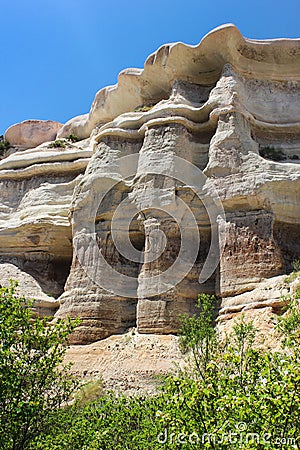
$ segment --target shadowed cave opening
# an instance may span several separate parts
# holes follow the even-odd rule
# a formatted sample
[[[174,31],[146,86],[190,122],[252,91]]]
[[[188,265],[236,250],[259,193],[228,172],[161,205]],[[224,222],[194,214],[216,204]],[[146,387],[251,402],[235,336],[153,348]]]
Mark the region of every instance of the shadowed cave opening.
[[[294,270],[292,263],[296,260],[300,260],[300,224],[286,223],[275,221],[273,229],[273,234],[274,238],[278,245],[281,251],[282,256],[284,263],[284,273],[289,273]]]
[[[57,298],[64,292],[64,287],[71,268],[72,256],[72,248],[70,244],[70,255],[61,256],[43,252],[27,252],[22,256],[0,256],[0,263],[9,263],[14,265],[26,273],[32,276],[38,283],[45,294]]]

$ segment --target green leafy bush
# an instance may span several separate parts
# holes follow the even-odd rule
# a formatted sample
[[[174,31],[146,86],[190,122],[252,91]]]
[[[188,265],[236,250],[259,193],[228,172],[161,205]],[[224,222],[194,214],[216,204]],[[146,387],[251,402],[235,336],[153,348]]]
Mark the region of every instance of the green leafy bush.
[[[49,419],[48,424],[41,434],[31,446],[30,450],[58,450],[62,449],[83,450],[98,450],[102,449],[117,450],[130,450],[134,449],[147,450],[155,450],[161,448],[157,439],[158,434],[163,432],[163,426],[157,418],[157,411],[162,410],[162,396],[133,398],[119,397],[107,394],[92,402],[82,408],[76,404],[64,408],[58,413],[53,414]]]
[[[76,384],[69,371],[69,366],[63,365],[63,360],[66,349],[67,337],[77,323],[69,320],[48,323],[46,318],[34,318],[32,311],[33,302],[17,296],[15,292],[16,282],[11,282],[10,287],[0,287],[0,448],[6,450],[14,450],[25,449],[42,428],[50,412],[59,409],[61,405],[67,401]]]
[[[52,142],[48,145],[48,148],[65,148],[68,143],[66,139],[58,139],[60,140],[56,140]]]
[[[74,143],[80,141],[80,140],[76,135],[72,134],[70,134],[70,135],[63,139],[59,139],[52,142],[48,145],[48,148],[65,148],[68,144],[69,146],[69,142]]]
[[[233,332],[224,342],[216,333],[214,339],[210,338],[214,332],[212,322],[205,306],[200,313],[199,318],[185,319],[183,333],[187,330],[186,323],[190,320],[197,333],[192,333],[187,340],[188,334],[184,334],[185,346],[190,349],[194,357],[194,369],[179,377],[170,377],[166,389],[168,400],[164,409],[163,417],[168,443],[173,435],[172,442],[184,434],[187,444],[181,448],[194,448],[189,439],[192,435],[202,448],[232,449],[281,448],[284,443],[288,443],[290,448],[298,448],[300,427],[300,376],[299,341],[300,319],[298,302],[294,299],[290,303],[287,313],[279,319],[278,326],[279,336],[283,336],[283,348],[281,353],[255,348],[253,343],[256,331],[252,323],[246,323],[243,317],[234,327]],[[203,304],[208,301],[204,297]]]
[[[97,381],[92,380],[82,385],[79,390],[76,394],[76,402],[78,406],[84,406],[98,399],[102,396],[104,395],[103,383],[102,379],[98,379],[100,380],[95,380]]]
[[[261,157],[272,160],[277,162],[282,161],[287,159],[285,154],[283,153],[281,149],[276,148],[272,146],[262,146],[264,147],[260,147],[260,151],[259,152]]]
[[[214,295],[202,294],[198,298],[197,307],[199,311],[199,315],[190,316],[186,314],[180,317],[181,322],[180,341],[181,348],[184,352],[191,351],[197,368],[202,377],[205,377],[207,365],[216,349],[217,341],[217,337],[214,320],[214,312],[216,300]]]
[[[4,155],[5,151],[9,149],[10,147],[11,149],[11,147],[10,143],[6,140],[5,140],[3,135],[1,135],[0,138],[0,154],[1,156]]]
[[[300,274],[300,261],[299,259],[295,259],[297,260],[292,261],[293,272],[288,275],[285,279],[285,282],[289,284],[293,282]]]
[[[150,104],[144,105],[139,106],[134,109],[134,112],[146,112],[151,110],[155,105],[155,102],[154,104]]]
[[[297,259],[293,261],[292,264],[293,269],[295,272],[299,272],[300,270],[300,260],[298,259]]]

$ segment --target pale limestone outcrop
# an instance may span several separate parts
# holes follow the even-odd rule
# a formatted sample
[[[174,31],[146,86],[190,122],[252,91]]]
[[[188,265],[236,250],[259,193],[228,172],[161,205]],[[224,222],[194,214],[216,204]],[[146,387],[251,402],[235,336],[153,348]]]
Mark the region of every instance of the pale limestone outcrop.
[[[243,37],[238,29],[232,24],[227,24],[213,30],[204,37],[198,45],[192,46],[181,43],[165,44],[147,58],[143,69],[125,69],[119,75],[117,85],[106,87],[98,92],[88,114],[79,116],[69,121],[59,132],[58,136],[66,136],[73,133],[82,138],[87,138],[97,124],[111,121],[121,114],[131,111],[138,106],[155,102],[170,95],[173,82],[178,79],[204,86],[211,86],[217,82],[225,64],[229,63],[237,69],[239,73],[247,75],[253,73],[259,79],[280,81],[284,80],[299,81],[299,39],[277,39],[262,41],[248,39]]]
[[[1,286],[9,286],[10,280],[18,280],[18,285],[15,290],[16,294],[27,299],[34,299],[33,312],[40,316],[53,316],[59,306],[59,301],[51,296],[45,294],[36,280],[26,272],[21,270],[15,265],[7,263],[0,264],[0,272]]]
[[[27,120],[20,123],[13,125],[6,130],[5,134],[5,138],[12,146],[16,146],[24,148],[33,148],[45,142],[52,141],[56,138],[58,132],[63,126],[61,123],[49,120]]]
[[[120,73],[118,85],[103,89],[97,94],[89,114],[72,119],[58,131],[59,138],[73,134],[86,140],[57,149],[45,144],[30,150],[16,151],[0,161],[0,181],[3,185],[0,212],[0,261],[12,262],[35,276],[46,292],[59,298],[60,305],[55,317],[80,316],[83,320],[72,336],[73,344],[89,343],[136,326],[140,333],[172,334],[178,330],[180,313],[192,313],[199,292],[216,294],[221,305],[220,321],[242,310],[265,314],[268,308],[277,312],[281,302],[277,297],[266,299],[262,282],[290,271],[292,261],[300,257],[300,40],[253,41],[244,38],[232,24],[213,30],[195,47],[180,43],[164,45],[148,58],[143,69],[129,69]],[[180,259],[174,284],[174,276],[164,274]],[[135,257],[125,257],[119,246],[125,245]],[[129,223],[128,242],[121,226],[123,220]],[[196,248],[192,268],[186,264]],[[206,268],[212,268],[208,276],[198,279]],[[246,292],[254,290],[253,298]],[[114,230],[120,233],[118,242]]]
[[[152,394],[156,392],[159,378],[166,376],[176,367],[181,369],[186,363],[179,348],[178,337],[173,335],[139,334],[135,328],[121,335],[114,335],[97,342],[86,345],[72,345],[67,349],[66,362],[72,362],[71,371],[78,377],[85,381],[102,379],[104,389],[132,395],[142,395],[147,392]]]
[[[87,141],[76,144],[66,144],[66,148],[49,148],[48,143],[29,150],[16,151],[0,161],[0,263],[12,264],[18,267],[18,271],[12,274],[11,278],[16,278],[23,282],[23,272],[34,278],[44,293],[57,298],[63,291],[72,256],[72,231],[68,218],[68,214],[76,180],[85,169],[92,152],[88,147]],[[52,310],[52,315],[57,310],[57,299]],[[36,297],[36,290],[33,290],[31,295]]]
[[[81,201],[94,203],[94,194],[90,187],[91,177],[111,177],[112,168],[124,154],[139,152],[140,176],[139,169],[132,185],[125,190],[140,207],[146,208],[146,204],[159,180],[159,176],[143,173],[153,166],[159,166],[162,161],[167,172],[171,175],[172,162],[175,155],[180,156],[201,168],[216,188],[224,208],[225,248],[221,255],[219,268],[203,286],[198,285],[198,276],[207,254],[210,241],[209,220],[201,203],[180,183],[172,181],[161,185],[160,195],[168,205],[169,211],[176,210],[178,198],[182,199],[191,207],[197,220],[203,244],[193,271],[174,288],[155,297],[144,295],[144,289],[154,273],[162,273],[176,256],[180,242],[179,231],[166,215],[145,211],[144,218],[140,222],[147,226],[148,221],[155,219],[167,236],[169,244],[165,261],[163,256],[155,262],[137,267],[137,305],[132,298],[130,313],[123,315],[123,326],[133,326],[132,311],[135,307],[138,331],[148,333],[168,333],[176,331],[179,325],[178,318],[182,312],[192,313],[198,291],[215,293],[224,298],[252,289],[262,280],[290,270],[291,261],[299,256],[299,226],[300,172],[298,163],[300,135],[296,131],[297,126],[290,123],[296,118],[295,113],[299,92],[297,83],[283,83],[280,89],[286,89],[291,108],[291,117],[283,117],[278,112],[276,82],[270,82],[269,90],[274,93],[274,103],[270,95],[268,122],[262,123],[253,116],[255,101],[259,103],[259,91],[252,90],[250,80],[237,73],[230,64],[226,64],[217,85],[203,93],[202,87],[179,81],[175,83],[169,100],[162,100],[149,111],[123,114],[108,124],[102,126],[95,138],[95,152],[88,167],[86,174],[74,196],[74,210],[81,208]],[[74,340],[89,340],[91,323],[87,318],[91,313],[99,338],[114,331],[107,328],[109,306],[117,299],[124,307],[124,301],[104,292],[97,291],[95,304],[94,296],[83,292],[82,276],[87,277],[77,261],[75,260],[58,315],[63,315],[77,311],[85,318]],[[101,230],[95,226],[101,242],[105,243],[103,253],[111,246],[109,235],[112,211],[121,198],[113,195],[112,202],[102,212]],[[260,157],[260,148],[273,142],[286,156],[285,162],[276,162]],[[138,237],[139,227],[135,224],[135,237],[147,246],[147,229]],[[116,257],[118,252],[108,252],[110,263],[117,264]],[[95,309],[101,304],[99,319],[95,319]],[[257,84],[263,92],[267,88],[267,82]],[[110,326],[118,326],[119,332],[120,322],[113,320]],[[274,124],[274,117],[278,113],[278,124]],[[246,109],[249,97],[251,112]]]

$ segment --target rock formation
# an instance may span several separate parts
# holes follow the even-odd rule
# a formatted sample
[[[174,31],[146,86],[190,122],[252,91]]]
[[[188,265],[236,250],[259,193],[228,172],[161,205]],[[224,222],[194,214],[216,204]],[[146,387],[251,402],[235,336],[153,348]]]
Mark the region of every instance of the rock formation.
[[[61,123],[48,120],[47,121],[39,120],[27,120],[18,124],[12,125],[5,133],[5,139],[13,146],[28,148],[33,148],[47,141],[53,141],[56,137],[57,133],[62,127]]]
[[[225,321],[244,309],[278,308],[278,295],[266,300],[256,294],[250,302],[249,292],[268,279],[290,272],[292,262],[300,256],[300,39],[284,39],[255,41],[244,38],[234,25],[226,25],[212,31],[196,47],[178,43],[162,46],[146,60],[144,69],[127,69],[120,73],[117,85],[104,88],[97,93],[89,113],[71,120],[62,126],[54,125],[49,135],[40,123],[25,133],[25,124],[14,125],[5,134],[13,146],[0,160],[0,263],[13,265],[34,278],[46,296],[57,299],[55,317],[80,316],[83,320],[72,336],[73,343],[82,344],[93,342],[136,326],[140,333],[168,334],[178,331],[180,313],[193,313],[198,292],[216,294],[219,300],[219,319]],[[81,141],[71,142],[66,137],[76,135]],[[123,255],[120,246],[128,250],[132,258]],[[128,234],[122,227],[122,222],[128,225]]]

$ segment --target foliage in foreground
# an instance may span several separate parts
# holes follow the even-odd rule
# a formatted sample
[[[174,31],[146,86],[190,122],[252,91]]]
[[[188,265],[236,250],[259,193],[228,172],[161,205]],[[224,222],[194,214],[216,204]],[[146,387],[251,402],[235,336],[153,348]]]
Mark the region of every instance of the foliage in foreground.
[[[68,399],[76,384],[69,372],[68,367],[62,364],[66,349],[65,345],[67,337],[76,324],[69,320],[59,321],[54,324],[48,323],[46,318],[33,318],[32,307],[33,302],[17,296],[15,291],[16,283],[11,282],[10,287],[0,287],[0,448],[7,450],[16,450],[27,448],[27,444],[39,433],[50,412],[59,409]]]
[[[41,318],[29,334],[27,327],[32,327],[34,322],[26,320],[30,310],[25,308],[26,318],[20,311],[21,304],[13,298],[13,291],[2,291],[2,311],[5,315],[4,308],[10,308],[5,327],[1,325],[1,336],[5,336],[5,329],[23,330],[14,335],[13,343],[2,339],[1,356],[5,356],[4,349],[9,347],[7,363],[1,363],[6,375],[1,375],[1,392],[8,374],[6,392],[9,396],[9,402],[1,393],[1,409],[5,404],[11,420],[5,422],[5,415],[1,415],[1,432],[5,439],[5,449],[55,450],[102,450],[215,449],[262,449],[299,448],[300,418],[300,371],[299,356],[300,320],[299,305],[300,289],[297,289],[284,316],[280,317],[277,327],[283,343],[282,353],[254,348],[255,330],[252,323],[247,323],[243,318],[235,325],[233,333],[225,341],[221,340],[214,326],[215,297],[199,295],[199,315],[192,317],[182,316],[181,346],[183,350],[191,354],[192,366],[182,373],[168,377],[159,395],[132,398],[103,393],[101,383],[87,385],[76,397],[75,402],[59,408],[63,395],[54,406],[47,390],[36,391],[36,387],[43,385],[52,348],[56,348],[57,337],[48,343],[47,333],[41,333]],[[33,436],[20,446],[11,446],[11,433],[23,428],[27,417],[36,417],[36,430],[41,429],[37,437]],[[17,355],[11,354],[19,344],[18,338],[27,352],[26,363],[32,358],[36,371],[31,374],[28,364],[24,374],[29,374],[29,383],[23,384],[19,369],[23,370],[23,357],[21,351]],[[55,371],[49,378],[54,385],[60,380]],[[46,359],[34,356],[46,347]],[[63,327],[61,335],[65,338],[69,330]],[[40,410],[48,414],[46,422]],[[23,397],[19,399],[20,386]],[[14,385],[13,375],[17,379]],[[28,353],[28,348],[35,350]]]
[[[142,450],[149,449],[153,450],[161,448],[155,437],[163,430],[163,426],[157,419],[157,411],[163,408],[163,396],[152,397],[134,398],[117,397],[112,393],[101,398],[81,408],[76,405],[66,407],[57,413],[52,415],[49,421],[48,426],[29,449],[36,450],[59,450],[63,449],[82,450],[128,450],[137,449]]]
[[[5,140],[3,135],[0,135],[0,154],[2,157],[5,153],[7,149],[8,150],[11,146],[9,142],[6,139]]]
[[[67,407],[52,415],[47,427],[30,448],[38,450],[58,450],[62,449],[83,450],[116,450],[197,449],[201,448],[218,449],[262,449],[299,448],[300,418],[300,371],[299,356],[300,316],[298,306],[298,290],[285,315],[280,318],[277,329],[283,338],[283,353],[253,348],[255,330],[252,323],[246,323],[243,318],[235,325],[233,333],[225,342],[220,339],[214,327],[214,298],[206,295],[199,296],[199,317],[182,317],[181,345],[184,350],[192,353],[193,367],[179,375],[168,377],[161,392],[154,397],[132,398],[118,397],[112,394],[103,396],[85,405],[77,403]]]

